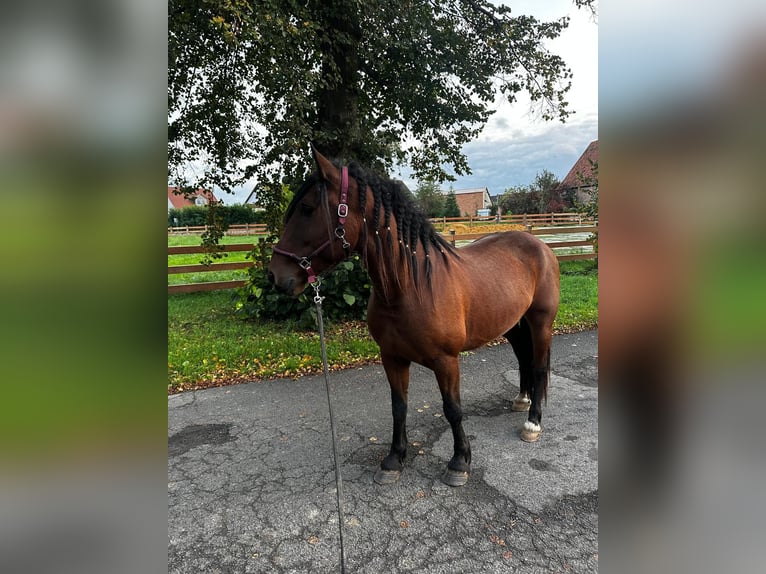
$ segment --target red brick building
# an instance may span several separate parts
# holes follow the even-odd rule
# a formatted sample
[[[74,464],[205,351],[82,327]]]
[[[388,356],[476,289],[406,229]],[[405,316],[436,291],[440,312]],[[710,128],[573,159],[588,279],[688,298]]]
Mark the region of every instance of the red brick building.
[[[487,187],[478,188],[454,190],[453,189],[460,212],[460,216],[476,216],[479,209],[487,209],[491,207],[492,203]],[[441,191],[445,196],[449,194],[449,191]]]
[[[586,192],[592,186],[588,183],[593,177],[593,173],[592,164],[598,162],[598,156],[599,144],[598,140],[594,140],[589,145],[556,189],[564,196],[567,192],[575,194],[579,201],[587,202],[589,198]]]

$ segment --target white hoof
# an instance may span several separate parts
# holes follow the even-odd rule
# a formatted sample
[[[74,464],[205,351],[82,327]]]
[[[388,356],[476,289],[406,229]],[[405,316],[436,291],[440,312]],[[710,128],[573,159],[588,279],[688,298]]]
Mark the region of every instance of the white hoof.
[[[541,432],[541,425],[535,424],[530,421],[526,421],[522,427],[520,435],[521,439],[526,442],[536,442],[538,439]]]
[[[513,400],[511,410],[515,412],[522,412],[529,411],[531,403],[531,399],[525,394],[519,393]]]

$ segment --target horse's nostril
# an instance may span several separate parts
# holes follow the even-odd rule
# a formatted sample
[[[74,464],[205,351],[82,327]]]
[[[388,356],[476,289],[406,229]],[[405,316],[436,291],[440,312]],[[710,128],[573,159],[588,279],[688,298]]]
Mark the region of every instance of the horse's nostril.
[[[269,283],[274,284],[275,280],[274,274],[270,271],[267,274],[267,278],[269,282]]]

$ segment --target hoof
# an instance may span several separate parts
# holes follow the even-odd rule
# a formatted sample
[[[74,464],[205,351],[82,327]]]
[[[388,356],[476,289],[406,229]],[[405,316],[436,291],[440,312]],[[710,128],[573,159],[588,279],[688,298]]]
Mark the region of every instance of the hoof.
[[[528,442],[536,442],[540,436],[541,430],[541,426],[526,420],[521,430],[520,437],[523,441]]]
[[[524,412],[529,411],[531,403],[531,399],[518,395],[513,401],[511,406],[511,410],[515,412]]]
[[[445,472],[442,477],[442,481],[449,486],[456,487],[464,486],[467,482],[469,477],[469,472],[465,471],[459,471],[453,470],[448,468]]]
[[[377,484],[384,485],[388,485],[396,483],[400,479],[401,471],[397,470],[387,470],[380,467],[376,472],[374,476],[374,480]]]

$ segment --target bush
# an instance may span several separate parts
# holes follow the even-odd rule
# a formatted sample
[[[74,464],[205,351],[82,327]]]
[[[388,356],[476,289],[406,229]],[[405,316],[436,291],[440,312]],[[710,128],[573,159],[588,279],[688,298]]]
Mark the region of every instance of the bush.
[[[216,206],[217,214],[220,216],[225,227],[236,224],[257,223],[261,223],[263,219],[263,213],[255,211],[247,205],[235,204],[233,205],[220,205]],[[207,222],[208,206],[194,206],[180,208],[173,208],[168,211],[168,227],[181,226],[204,226]]]
[[[313,301],[314,293],[312,288],[307,287],[306,291],[296,298],[289,296],[277,291],[267,278],[268,264],[272,253],[271,245],[261,240],[248,256],[253,259],[254,265],[249,271],[248,283],[238,292],[237,313],[246,318],[256,318],[272,320],[294,320],[302,328],[312,328],[316,326],[316,309]],[[349,259],[340,263],[334,270],[322,278],[320,294],[325,298],[322,304],[323,316],[327,321],[357,320],[366,319],[367,302],[370,294],[370,281],[358,255],[354,255]]]

